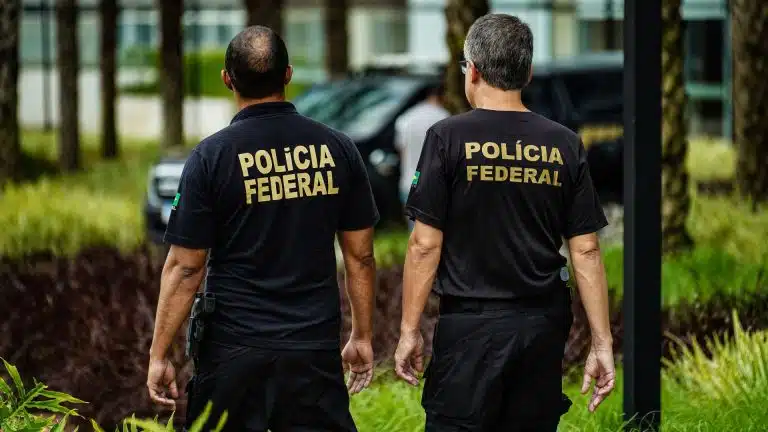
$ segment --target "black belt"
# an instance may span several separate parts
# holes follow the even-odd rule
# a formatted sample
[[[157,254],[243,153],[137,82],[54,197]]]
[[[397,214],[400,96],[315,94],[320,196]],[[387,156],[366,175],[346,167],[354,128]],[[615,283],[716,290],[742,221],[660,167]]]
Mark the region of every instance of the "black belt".
[[[447,295],[442,295],[440,299],[440,314],[461,313],[479,313],[489,311],[513,311],[546,309],[550,309],[557,306],[564,299],[560,293],[550,293],[549,295],[501,299],[472,298]],[[563,294],[567,294],[567,287]]]

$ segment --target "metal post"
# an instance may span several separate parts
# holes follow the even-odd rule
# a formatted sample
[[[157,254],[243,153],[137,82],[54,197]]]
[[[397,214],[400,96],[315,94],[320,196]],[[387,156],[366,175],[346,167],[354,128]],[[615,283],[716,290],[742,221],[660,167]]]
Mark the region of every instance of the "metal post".
[[[643,431],[657,429],[660,422],[661,318],[661,118],[661,0],[625,0],[624,87],[624,118],[625,160],[624,189],[625,203],[624,254],[624,313],[625,321],[624,356],[624,413],[631,426],[639,427]]]
[[[43,129],[45,132],[52,130],[52,102],[50,84],[50,74],[52,67],[52,62],[50,44],[51,38],[50,23],[53,18],[53,10],[48,3],[48,0],[41,0],[39,14],[41,22],[41,45],[42,87]]]

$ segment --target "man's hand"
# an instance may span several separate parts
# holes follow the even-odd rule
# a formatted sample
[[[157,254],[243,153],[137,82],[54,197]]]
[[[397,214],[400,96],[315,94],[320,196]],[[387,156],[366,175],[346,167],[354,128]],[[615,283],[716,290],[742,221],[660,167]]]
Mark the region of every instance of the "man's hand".
[[[179,396],[176,380],[175,368],[169,360],[165,359],[160,360],[152,359],[149,365],[147,384],[151,400],[155,403],[175,409],[176,405],[175,401]]]
[[[373,351],[370,340],[366,340],[351,338],[342,351],[342,358],[345,369],[348,369],[350,373],[347,384],[347,388],[351,394],[355,394],[368,387],[372,380],[373,374]]]
[[[595,380],[594,390],[588,406],[589,412],[594,412],[602,401],[610,394],[614,387],[615,383],[615,371],[612,347],[599,347],[593,346],[591,349],[586,361],[581,393],[586,395],[593,380]]]
[[[399,377],[412,385],[417,386],[419,382],[416,372],[422,373],[424,369],[424,363],[423,350],[424,342],[420,331],[416,331],[402,332],[395,354],[395,369],[396,373]]]

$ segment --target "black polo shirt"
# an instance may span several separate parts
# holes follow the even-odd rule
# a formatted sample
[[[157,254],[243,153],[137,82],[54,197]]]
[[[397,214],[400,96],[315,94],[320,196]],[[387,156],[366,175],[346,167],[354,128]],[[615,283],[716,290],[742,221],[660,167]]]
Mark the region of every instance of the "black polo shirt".
[[[444,243],[435,286],[436,292],[461,297],[484,298],[513,298],[544,295],[562,285],[561,272],[567,261],[559,252],[564,238],[597,231],[608,224],[591,180],[585,149],[578,135],[560,125],[532,112],[510,112],[476,109],[438,122],[427,133],[406,206],[406,215],[443,231]]]
[[[193,249],[210,249],[207,288],[217,296],[216,310],[209,321],[215,328],[268,348],[338,349],[341,324],[339,290],[337,279],[334,241],[337,231],[365,229],[374,226],[379,217],[363,160],[355,145],[347,136],[299,114],[290,102],[273,102],[249,106],[237,113],[230,125],[197,145],[186,162],[165,236],[165,242]]]

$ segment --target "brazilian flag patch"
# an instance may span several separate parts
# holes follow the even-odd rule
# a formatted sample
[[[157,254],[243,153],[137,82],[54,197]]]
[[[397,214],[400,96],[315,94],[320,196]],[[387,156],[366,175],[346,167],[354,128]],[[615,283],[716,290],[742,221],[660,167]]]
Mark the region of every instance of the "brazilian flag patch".
[[[174,209],[175,210],[179,202],[180,198],[180,193],[177,193],[172,203],[172,209]]]
[[[412,186],[418,185],[417,184],[420,176],[420,172],[418,171],[417,170],[414,174],[412,181]]]

